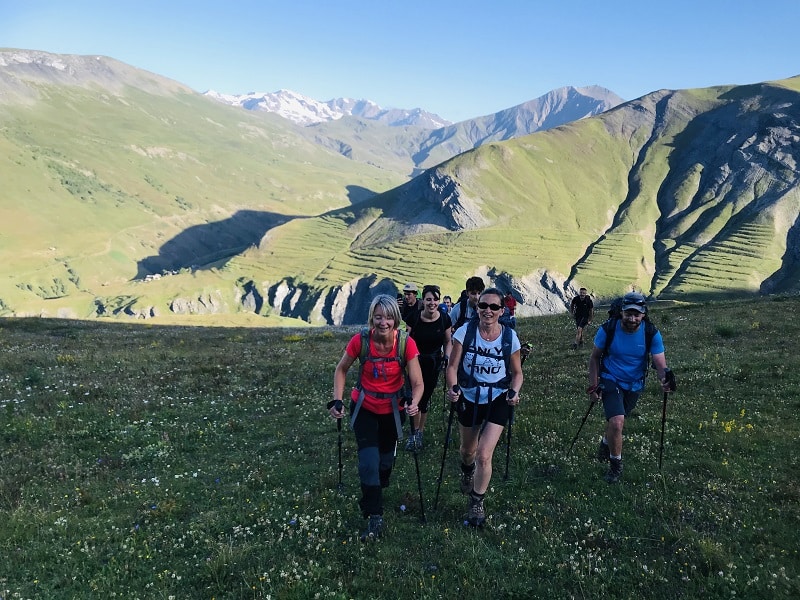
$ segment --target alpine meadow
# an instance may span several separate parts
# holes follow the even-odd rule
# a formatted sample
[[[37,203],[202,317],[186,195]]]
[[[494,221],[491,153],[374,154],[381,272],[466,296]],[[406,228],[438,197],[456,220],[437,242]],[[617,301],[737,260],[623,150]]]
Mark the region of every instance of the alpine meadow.
[[[662,469],[658,469],[663,398],[652,374],[638,407],[626,425],[626,470],[621,484],[608,485],[594,455],[603,424],[601,407],[590,414],[570,455],[566,453],[588,406],[585,390],[588,352],[568,349],[575,327],[567,315],[518,319],[517,331],[533,345],[512,432],[508,481],[502,479],[506,442],[498,445],[484,528],[464,526],[465,497],[460,494],[457,444],[447,451],[437,509],[433,510],[446,430],[442,390],[433,397],[424,450],[419,455],[426,523],[422,523],[413,456],[399,448],[392,482],[386,492],[386,536],[363,545],[355,439],[346,426],[342,438],[342,492],[338,492],[337,427],[327,413],[333,370],[352,331],[341,328],[215,328],[139,325],[94,320],[6,319],[0,322],[2,443],[0,483],[0,598],[337,598],[651,598],[796,598],[800,593],[800,559],[797,542],[800,513],[798,470],[800,359],[792,349],[800,332],[800,297],[778,297],[652,307],[653,318],[662,331],[678,387],[667,402]]]
[[[226,104],[180,83],[109,58],[0,48],[0,600],[16,599],[534,599],[800,598],[800,420],[800,185],[800,77],[736,86],[656,91],[626,103],[605,88],[564,88],[524,105],[440,128],[385,123],[349,116],[323,124],[301,125],[275,114]],[[465,525],[466,497],[459,490],[458,427],[446,445],[448,410],[441,379],[428,416],[425,448],[416,455],[398,447],[391,483],[385,491],[385,536],[362,544],[358,450],[346,418],[340,431],[328,412],[335,367],[377,293],[394,295],[408,282],[435,284],[456,301],[466,279],[474,275],[516,297],[518,338],[531,346],[515,416],[497,445],[483,528]],[[637,408],[625,419],[625,476],[611,486],[595,456],[605,423],[603,407],[590,404],[586,394],[589,348],[610,299],[640,290],[662,335],[678,389],[664,396],[652,370]],[[568,301],[587,287],[597,311],[579,347]]]

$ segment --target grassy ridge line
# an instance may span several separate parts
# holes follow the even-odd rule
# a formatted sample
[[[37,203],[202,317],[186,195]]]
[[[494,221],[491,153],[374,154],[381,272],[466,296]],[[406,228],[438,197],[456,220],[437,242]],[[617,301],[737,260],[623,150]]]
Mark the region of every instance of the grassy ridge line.
[[[369,547],[358,543],[356,447],[350,431],[344,435],[344,495],[337,495],[336,427],[325,415],[333,369],[350,334],[342,329],[192,328],[73,321],[0,319],[0,465],[0,588],[4,597],[107,598],[123,589],[129,597],[304,598],[432,598],[647,597],[657,600],[679,598],[792,598],[800,594],[800,565],[794,525],[800,518],[798,469],[800,359],[787,349],[800,332],[798,296],[653,308],[680,388],[668,404],[663,474],[657,473],[662,398],[651,381],[626,429],[624,480],[616,487],[601,482],[602,468],[590,458],[603,420],[595,407],[570,457],[564,456],[587,406],[584,394],[587,352],[569,350],[575,326],[567,316],[519,320],[520,338],[534,343],[514,429],[510,481],[502,482],[503,444],[498,449],[492,486],[487,497],[488,527],[476,532],[460,524],[466,503],[457,490],[458,452],[449,451],[438,511],[431,510],[444,432],[441,394],[435,396],[420,462],[429,524],[420,527],[415,471],[409,456],[401,451],[387,496],[388,537]]]

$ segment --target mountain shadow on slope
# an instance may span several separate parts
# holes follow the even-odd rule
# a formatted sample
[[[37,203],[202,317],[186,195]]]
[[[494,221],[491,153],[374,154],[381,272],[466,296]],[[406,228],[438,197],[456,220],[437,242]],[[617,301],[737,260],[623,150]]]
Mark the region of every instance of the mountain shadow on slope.
[[[289,221],[294,217],[264,211],[242,210],[223,220],[190,227],[163,244],[159,250],[158,255],[148,257],[138,262],[136,279],[142,279],[149,275],[184,269],[198,270],[209,269],[212,265],[218,267],[220,261],[225,262],[250,247],[257,245],[268,231]]]

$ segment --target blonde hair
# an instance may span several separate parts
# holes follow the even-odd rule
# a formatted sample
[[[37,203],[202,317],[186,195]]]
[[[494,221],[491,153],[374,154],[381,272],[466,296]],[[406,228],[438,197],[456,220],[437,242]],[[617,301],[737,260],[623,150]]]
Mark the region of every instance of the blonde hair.
[[[401,321],[401,317],[399,307],[396,298],[386,294],[380,294],[372,300],[369,310],[368,321],[368,325],[370,328],[374,327],[373,319],[375,311],[378,307],[382,307],[385,317],[394,319],[394,330],[398,329]]]

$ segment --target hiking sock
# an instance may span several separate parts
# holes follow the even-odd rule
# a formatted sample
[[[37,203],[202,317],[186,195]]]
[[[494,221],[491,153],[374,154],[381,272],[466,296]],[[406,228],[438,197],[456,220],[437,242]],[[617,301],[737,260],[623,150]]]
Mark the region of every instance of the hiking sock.
[[[484,499],[486,494],[485,492],[481,494],[478,493],[473,490],[469,495],[470,499],[471,499],[477,502],[482,502]]]

